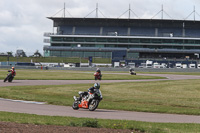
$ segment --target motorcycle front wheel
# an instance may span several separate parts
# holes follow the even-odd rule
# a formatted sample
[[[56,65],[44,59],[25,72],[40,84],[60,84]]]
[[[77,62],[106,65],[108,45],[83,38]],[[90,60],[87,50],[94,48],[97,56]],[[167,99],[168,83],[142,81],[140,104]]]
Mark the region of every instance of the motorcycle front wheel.
[[[99,100],[97,100],[93,99],[89,105],[89,109],[90,111],[94,111],[98,106],[99,102]]]
[[[95,75],[95,80],[97,80],[97,77]]]
[[[72,107],[74,110],[78,110],[79,108],[77,100],[76,102],[75,100],[72,106]]]
[[[5,83],[7,80],[7,76],[4,80]]]

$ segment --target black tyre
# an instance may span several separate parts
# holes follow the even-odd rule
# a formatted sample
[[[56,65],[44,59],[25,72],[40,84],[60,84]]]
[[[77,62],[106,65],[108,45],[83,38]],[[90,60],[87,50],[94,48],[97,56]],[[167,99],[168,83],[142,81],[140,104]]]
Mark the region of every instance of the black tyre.
[[[97,80],[97,77],[95,75],[95,80]]]
[[[76,102],[75,100],[72,106],[72,107],[74,110],[78,110],[79,108],[77,100]]]
[[[97,100],[93,99],[89,105],[89,109],[90,111],[94,111],[98,106],[99,102],[99,100]]]
[[[13,78],[14,77],[10,77],[8,80],[8,82],[12,82]]]
[[[5,83],[7,80],[7,76],[4,80]]]

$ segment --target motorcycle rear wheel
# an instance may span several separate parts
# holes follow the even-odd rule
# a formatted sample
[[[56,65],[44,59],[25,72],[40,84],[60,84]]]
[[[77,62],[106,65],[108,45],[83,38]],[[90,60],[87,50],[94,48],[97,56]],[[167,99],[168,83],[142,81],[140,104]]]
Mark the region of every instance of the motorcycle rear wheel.
[[[8,80],[8,82],[12,82],[13,78],[14,77],[10,77]]]
[[[74,110],[78,110],[79,108],[77,100],[76,102],[75,100],[72,106],[72,107]]]
[[[89,111],[93,111],[98,107],[99,101],[100,100],[97,100],[93,99],[89,105]]]

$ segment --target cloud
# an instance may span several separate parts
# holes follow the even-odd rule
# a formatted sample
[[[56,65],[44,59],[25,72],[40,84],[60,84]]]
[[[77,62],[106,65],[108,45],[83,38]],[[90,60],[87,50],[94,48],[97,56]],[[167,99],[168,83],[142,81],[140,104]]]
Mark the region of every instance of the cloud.
[[[161,14],[156,15],[160,10],[163,4],[164,11],[169,15],[164,14],[164,18],[169,18],[169,16],[175,19],[181,19],[185,18],[193,11],[193,7],[196,6],[196,12],[200,13],[200,0],[137,0],[120,0],[122,1],[110,0],[58,0],[60,1],[54,0],[1,0],[0,2],[0,19],[1,17],[0,26],[0,52],[5,52],[10,51],[15,52],[17,48],[24,49],[25,52],[35,52],[37,48],[43,54],[43,45],[47,45],[43,41],[44,38],[43,35],[44,32],[52,32],[53,28],[53,24],[52,20],[47,19],[46,17],[50,17],[62,9],[65,2],[66,10],[66,17],[71,17],[71,15],[74,17],[85,17],[89,14],[91,14],[87,17],[96,17],[95,11],[97,2],[98,3],[98,7],[101,12],[97,13],[99,17],[107,17],[118,18],[122,13],[124,18],[128,18],[128,12],[124,13],[129,9],[129,3],[133,12],[131,12],[131,18],[137,18],[134,13],[141,18],[150,19],[155,15],[155,18],[161,18]],[[56,15],[62,17],[63,15],[63,11]],[[200,20],[200,18],[197,14],[196,19]],[[193,16],[191,16],[187,19],[193,19]]]

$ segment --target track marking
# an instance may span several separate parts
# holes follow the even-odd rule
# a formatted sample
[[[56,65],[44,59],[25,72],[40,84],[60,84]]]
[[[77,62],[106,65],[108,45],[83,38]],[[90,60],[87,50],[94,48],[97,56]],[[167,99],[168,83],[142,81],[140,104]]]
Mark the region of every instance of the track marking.
[[[47,104],[45,102],[41,102],[31,101],[17,100],[9,99],[0,98],[0,100],[8,101],[19,102],[31,104]]]

